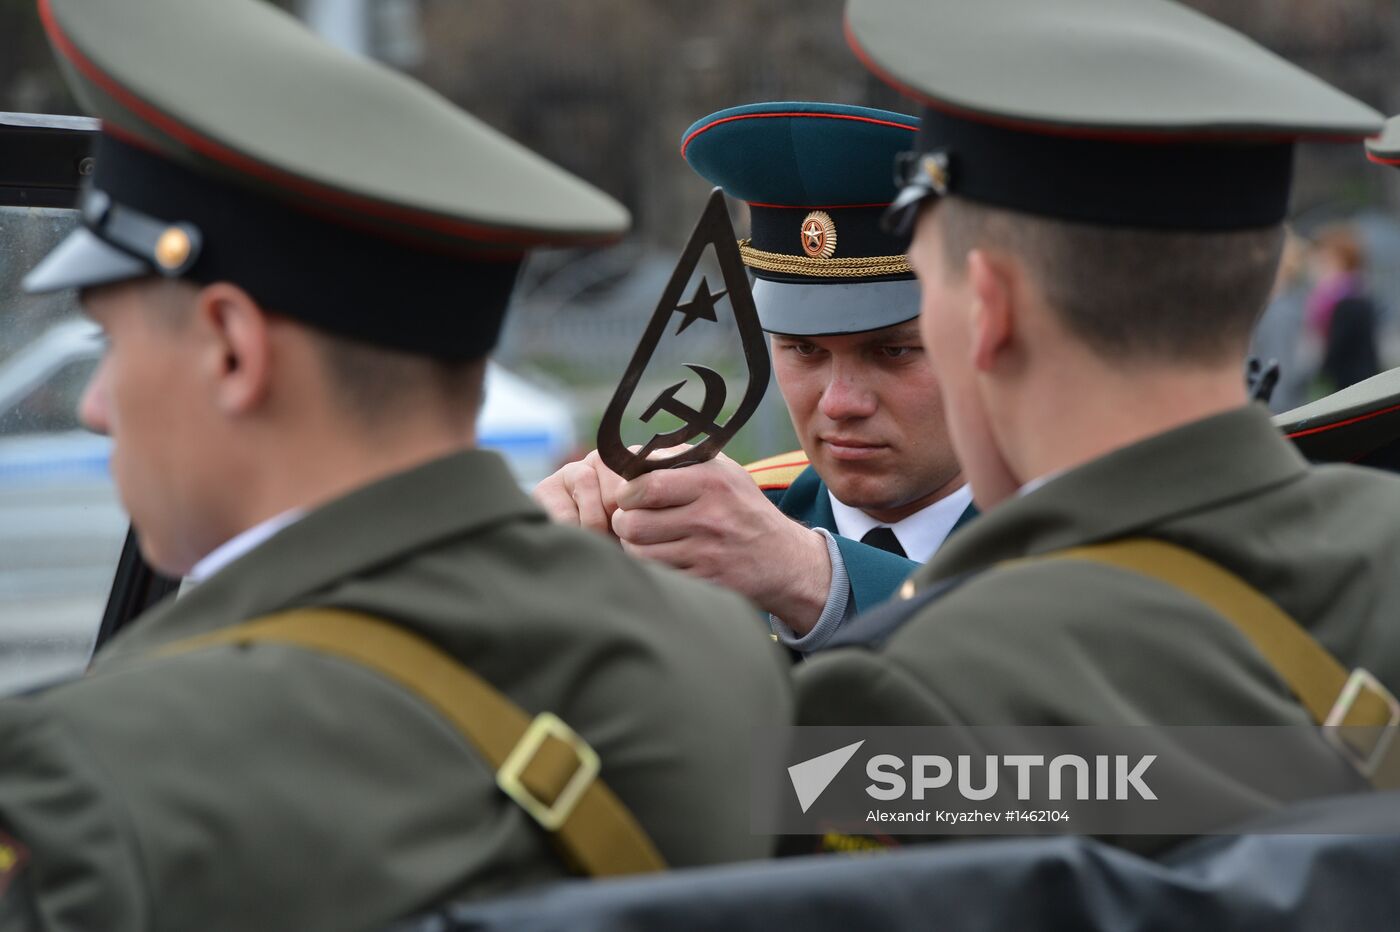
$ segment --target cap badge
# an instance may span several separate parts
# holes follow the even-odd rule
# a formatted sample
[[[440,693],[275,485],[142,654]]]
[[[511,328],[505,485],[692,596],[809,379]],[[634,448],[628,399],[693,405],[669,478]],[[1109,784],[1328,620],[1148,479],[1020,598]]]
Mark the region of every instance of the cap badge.
[[[830,215],[823,211],[817,210],[806,215],[801,225],[801,242],[804,252],[810,257],[820,259],[830,259],[836,251],[837,239],[836,225]]]
[[[949,183],[948,160],[946,153],[932,153],[923,155],[922,162],[922,170],[926,175],[933,189],[941,196],[947,196]]]
[[[178,269],[189,259],[193,247],[188,233],[179,226],[170,226],[161,233],[155,245],[154,254],[156,261],[164,270],[171,271]]]

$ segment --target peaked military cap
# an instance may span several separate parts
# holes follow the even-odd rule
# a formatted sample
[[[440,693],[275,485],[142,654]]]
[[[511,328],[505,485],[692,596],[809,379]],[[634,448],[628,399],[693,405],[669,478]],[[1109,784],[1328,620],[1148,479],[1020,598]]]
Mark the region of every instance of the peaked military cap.
[[[919,125],[916,118],[881,110],[827,103],[770,102],[725,109],[696,121],[682,136],[681,154],[699,175],[750,206],[751,238],[739,244],[744,263],[755,273],[754,297],[764,330],[795,335],[818,335],[876,330],[914,318],[918,312],[918,289],[905,256],[909,237],[890,235],[881,228],[880,218],[896,193],[890,167],[896,155],[911,146]]]
[[[32,272],[25,283],[30,291],[88,287],[151,275],[238,283],[266,308],[340,335],[448,360],[480,357],[493,346],[525,250],[541,246],[586,246],[612,241],[628,226],[627,212],[612,199],[508,139],[406,76],[324,44],[292,17],[258,0],[38,0],[41,18],[70,85],[85,108],[102,121],[93,174],[81,204],[82,225]]]
[[[849,0],[846,16],[846,35],[855,53],[875,74],[924,105],[916,150],[901,163],[903,189],[889,217],[892,226],[908,228],[922,201],[948,194],[1023,213],[1102,226],[1201,231],[1258,228],[1278,223],[1286,215],[1295,140],[1356,141],[1380,130],[1380,114],[1215,21],[1169,0],[886,0]]]
[[[1393,117],[1386,121],[1382,135],[1376,139],[1368,140],[1366,144],[1368,157],[1371,161],[1385,165],[1400,167],[1400,117]]]
[[[1318,462],[1351,462],[1400,472],[1400,369],[1392,369],[1293,410],[1276,416],[1273,421],[1311,461]]]

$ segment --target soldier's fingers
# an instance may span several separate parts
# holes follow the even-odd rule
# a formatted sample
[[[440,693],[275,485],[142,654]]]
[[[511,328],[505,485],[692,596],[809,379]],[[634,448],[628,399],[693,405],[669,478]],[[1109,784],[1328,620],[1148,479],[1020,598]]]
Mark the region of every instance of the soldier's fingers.
[[[704,488],[703,464],[680,468],[658,470],[644,474],[623,484],[617,489],[616,498],[618,507],[628,509],[652,509],[680,507],[698,500]]]
[[[687,509],[651,509],[629,510],[620,508],[612,514],[611,525],[613,533],[621,540],[638,545],[643,545],[684,540],[692,535],[691,518]]]
[[[578,472],[574,477],[571,488],[572,498],[577,510],[578,522],[582,527],[611,535],[610,517],[605,507],[598,473],[590,468]]]
[[[591,467],[604,480],[610,477],[623,481],[615,471],[603,461],[598,451],[594,449],[580,462]],[[640,449],[640,445],[629,448],[634,452]]]
[[[582,462],[587,465],[591,466],[598,479],[603,508],[609,517],[617,507],[617,492],[627,482],[623,478],[604,462],[596,450],[589,453]],[[640,445],[630,448],[635,452],[640,449]]]
[[[577,507],[571,494],[567,488],[561,473],[556,473],[539,483],[531,493],[531,497],[546,513],[556,523],[572,525],[578,525],[580,521]]]
[[[618,507],[618,494],[627,481],[610,469],[604,467],[595,474],[599,487],[599,495],[602,507],[609,518]]]
[[[691,571],[695,564],[694,553],[681,542],[666,542],[651,544],[636,544],[623,540],[622,545],[624,551],[635,558],[655,561],[683,571]]]

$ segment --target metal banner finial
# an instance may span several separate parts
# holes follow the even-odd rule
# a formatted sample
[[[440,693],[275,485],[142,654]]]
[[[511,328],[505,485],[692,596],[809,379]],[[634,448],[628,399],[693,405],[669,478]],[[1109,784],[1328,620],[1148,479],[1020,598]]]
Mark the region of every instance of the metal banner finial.
[[[721,189],[715,188],[683,252],[643,336],[603,416],[597,435],[597,449],[604,464],[628,480],[654,469],[675,468],[706,461],[717,455],[756,410],[769,381],[770,365],[766,343]],[[717,301],[727,298],[737,324],[749,376],[746,392],[734,414],[721,425],[716,421],[728,396],[723,378],[711,368],[692,364],[685,366],[699,377],[706,393],[698,410],[675,397],[688,379],[670,385],[655,398],[640,417],[645,424],[662,411],[682,419],[681,427],[654,436],[635,453],[623,442],[621,428],[622,417],[673,316],[683,318],[674,333],[679,334],[699,320],[718,323]],[[712,293],[708,280],[702,276],[692,296],[686,301],[684,291],[708,246],[713,246],[723,279],[723,288]],[[649,458],[654,451],[689,442],[703,436],[705,440],[672,457]]]

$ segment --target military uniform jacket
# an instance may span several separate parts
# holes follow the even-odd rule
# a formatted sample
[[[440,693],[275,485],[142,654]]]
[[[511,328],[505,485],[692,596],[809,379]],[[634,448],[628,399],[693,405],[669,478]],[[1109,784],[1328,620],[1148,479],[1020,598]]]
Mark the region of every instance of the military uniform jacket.
[[[551,524],[522,492],[496,454],[470,450],[389,478],[311,512],[177,601],[154,608],[102,652],[88,678],[0,705],[0,827],[28,852],[0,900],[0,928],[31,926],[15,916],[31,897],[45,930],[370,930],[450,896],[481,896],[563,876],[566,870],[537,824],[495,787],[494,774],[457,732],[415,696],[359,665],[285,645],[221,646],[155,659],[153,649],[291,606],[334,606],[371,613],[424,636],[493,684],[529,714],[553,710],[597,750],[603,779],[636,816],[670,865],[681,866],[766,856],[771,841],[750,833],[746,799],[749,725],[783,723],[791,716],[786,664],[742,599],[658,566],[633,562],[602,537]]]
[[[1087,725],[1308,724],[1309,717],[1277,674],[1229,622],[1173,586],[1119,569],[1080,561],[1028,561],[997,568],[1005,561],[1102,541],[1146,535],[1189,548],[1229,569],[1268,596],[1347,666],[1366,666],[1393,691],[1400,689],[1400,573],[1400,478],[1350,466],[1311,467],[1276,430],[1261,407],[1252,406],[1205,419],[1112,452],[984,514],[950,542],[912,578],[916,590],[939,587],[944,593],[911,613],[891,604],[882,645],[828,650],[796,669],[800,721],[805,724],[1002,724]],[[1236,788],[1263,797],[1354,789],[1349,772],[1345,787]],[[855,638],[859,617],[842,632]],[[1318,754],[1332,751],[1318,740]]]
[[[746,467],[766,496],[784,514],[810,527],[824,529],[834,534],[848,574],[855,611],[864,611],[890,598],[921,563],[841,536],[832,510],[829,489],[800,450],[756,462]],[[978,512],[970,505],[954,527],[954,532],[972,520]]]

